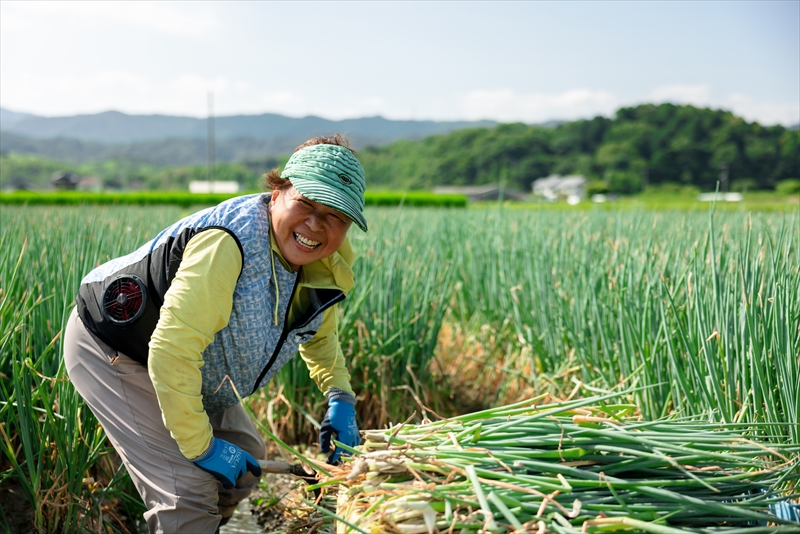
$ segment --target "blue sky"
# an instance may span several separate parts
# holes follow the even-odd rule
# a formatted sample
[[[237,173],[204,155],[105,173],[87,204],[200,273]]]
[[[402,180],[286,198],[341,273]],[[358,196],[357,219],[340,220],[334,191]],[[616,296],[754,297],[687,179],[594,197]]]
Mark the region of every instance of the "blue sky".
[[[43,2],[0,1],[0,105],[8,109],[44,115],[69,115],[114,109],[130,113],[156,113],[203,116],[207,113],[207,93],[213,90],[217,115],[272,112],[295,116],[313,114],[334,119],[379,115],[395,119],[488,119],[531,122],[609,115],[623,105],[667,101],[728,109],[749,119],[768,124],[800,123],[800,1],[532,2]]]

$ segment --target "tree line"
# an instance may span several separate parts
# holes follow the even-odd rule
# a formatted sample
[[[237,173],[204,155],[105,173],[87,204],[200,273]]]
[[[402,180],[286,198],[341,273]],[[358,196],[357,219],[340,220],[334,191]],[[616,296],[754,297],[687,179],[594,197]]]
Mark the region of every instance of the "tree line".
[[[726,111],[668,104],[646,105],[619,109],[613,119],[602,117],[565,123],[551,129],[521,124],[503,124],[490,129],[482,128],[467,129],[414,141],[401,141],[382,147],[370,147],[359,153],[371,186],[403,189],[428,188],[439,185],[476,185],[499,183],[528,192],[534,180],[553,174],[586,176],[595,187],[621,193],[634,193],[647,187],[668,184],[689,185],[712,191],[720,180],[722,189],[774,189],[779,181],[800,177],[800,132],[779,126],[766,127],[748,122]]]
[[[217,181],[236,181],[240,186],[240,190],[247,191],[259,190],[262,185],[262,175],[269,170],[284,164],[287,158],[282,159],[271,157],[234,163],[219,163],[215,165],[211,176],[206,165],[194,165],[161,167],[138,161],[115,159],[82,163],[72,163],[47,159],[35,155],[9,153],[0,155],[0,190],[36,190],[47,189],[53,176],[57,173],[67,172],[82,177],[92,177],[98,180],[97,188],[105,190],[150,190],[187,191],[190,181],[206,181],[210,176]]]

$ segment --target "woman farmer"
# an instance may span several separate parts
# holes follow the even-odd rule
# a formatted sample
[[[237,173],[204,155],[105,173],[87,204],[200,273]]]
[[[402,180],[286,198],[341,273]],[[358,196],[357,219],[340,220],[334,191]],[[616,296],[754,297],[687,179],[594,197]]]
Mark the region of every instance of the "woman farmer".
[[[148,510],[144,515],[151,532],[214,532],[257,483],[261,473],[257,460],[266,458],[265,444],[238,401],[264,386],[298,350],[317,385],[327,397],[329,407],[320,431],[320,443],[330,462],[336,462],[341,450],[330,451],[331,436],[352,447],[360,443],[354,408],[355,399],[338,338],[335,306],[353,286],[353,251],[345,235],[353,222],[364,232],[368,228],[363,212],[365,183],[363,169],[340,135],[307,141],[294,152],[280,175],[274,170],[266,176],[272,192],[234,198],[180,220],[132,253],[103,264],[84,277],[65,334],[65,365],[71,381],[97,417],[126,466]]]

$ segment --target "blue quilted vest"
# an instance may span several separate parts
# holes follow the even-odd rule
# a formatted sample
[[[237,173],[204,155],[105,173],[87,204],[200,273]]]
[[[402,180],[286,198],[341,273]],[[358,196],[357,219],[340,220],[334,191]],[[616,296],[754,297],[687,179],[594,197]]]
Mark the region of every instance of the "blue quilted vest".
[[[293,325],[287,324],[289,309],[299,282],[299,273],[286,270],[270,248],[268,195],[257,194],[235,198],[182,219],[161,232],[157,237],[130,254],[110,261],[95,269],[82,280],[78,296],[78,311],[86,327],[113,348],[146,365],[149,339],[156,326],[164,296],[179,267],[186,244],[197,233],[214,228],[224,230],[234,237],[242,254],[242,270],[234,290],[232,310],[228,326],[219,331],[203,353],[202,390],[204,408],[209,413],[219,412],[238,403],[234,387],[241,397],[246,397],[265,385],[297,352],[300,344],[310,341],[322,323],[322,311],[345,298],[343,292],[331,289],[309,289],[311,306]],[[118,278],[135,276],[147,286],[144,309],[136,320],[124,325],[116,324],[102,311],[104,290]],[[276,299],[278,303],[278,325],[274,321]]]

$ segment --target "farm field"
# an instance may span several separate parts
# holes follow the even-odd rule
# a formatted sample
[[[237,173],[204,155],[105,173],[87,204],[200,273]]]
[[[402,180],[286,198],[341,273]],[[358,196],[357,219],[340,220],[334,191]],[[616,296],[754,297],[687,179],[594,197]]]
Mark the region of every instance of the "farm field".
[[[355,268],[356,286],[342,306],[340,336],[359,398],[358,411],[362,429],[380,429],[408,419],[416,409],[417,418],[458,415],[544,395],[556,401],[624,389],[642,417],[702,416],[710,423],[743,423],[742,433],[778,445],[800,445],[800,255],[800,219],[797,208],[752,213],[725,210],[651,211],[602,207],[588,210],[404,208],[368,207],[369,234],[353,231],[350,237],[361,256]],[[117,467],[100,428],[67,381],[61,362],[61,332],[82,276],[100,262],[132,250],[189,211],[173,206],[7,206],[2,206],[0,250],[0,487],[17,501],[1,500],[0,531],[25,516],[40,532],[98,530],[103,522],[120,531],[131,527],[122,515],[137,516],[141,505],[123,469]],[[296,357],[267,389],[248,399],[248,405],[269,430],[291,445],[313,444],[325,401]]]

